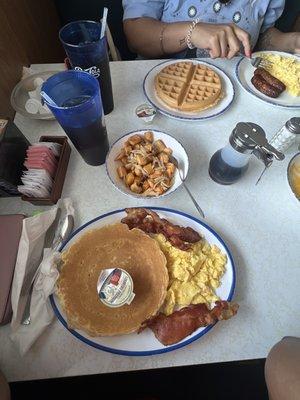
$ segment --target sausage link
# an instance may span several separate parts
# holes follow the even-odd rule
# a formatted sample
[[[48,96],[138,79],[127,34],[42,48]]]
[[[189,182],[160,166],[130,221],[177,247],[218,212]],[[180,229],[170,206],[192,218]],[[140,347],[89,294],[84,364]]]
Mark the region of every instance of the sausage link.
[[[268,84],[261,76],[257,75],[253,75],[251,81],[255,88],[261,92],[262,93],[269,97],[275,98],[279,96],[280,92],[274,87]]]
[[[272,75],[266,70],[262,68],[257,68],[254,73],[254,74],[259,76],[265,80],[266,82],[275,88],[282,93],[286,88],[286,87],[283,82],[276,78]]]

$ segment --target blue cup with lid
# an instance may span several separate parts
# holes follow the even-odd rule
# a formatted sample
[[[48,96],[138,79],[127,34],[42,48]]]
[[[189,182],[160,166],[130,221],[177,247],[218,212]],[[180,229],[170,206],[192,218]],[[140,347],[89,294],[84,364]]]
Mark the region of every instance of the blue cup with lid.
[[[59,37],[62,43],[71,65],[72,69],[87,72],[94,76],[98,81],[100,86],[103,106],[105,115],[111,112],[114,107],[109,61],[106,36],[104,35],[101,39],[101,28],[102,24],[98,22],[81,20],[69,23],[60,29],[59,33]]]

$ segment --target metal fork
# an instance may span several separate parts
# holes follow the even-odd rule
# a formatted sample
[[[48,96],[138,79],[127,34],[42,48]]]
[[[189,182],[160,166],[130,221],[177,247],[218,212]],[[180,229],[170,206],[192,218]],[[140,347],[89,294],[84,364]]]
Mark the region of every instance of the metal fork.
[[[169,158],[171,162],[175,165],[178,171],[179,175],[181,181],[183,186],[189,195],[195,206],[198,211],[202,217],[203,218],[205,218],[204,212],[203,211],[196,200],[195,199],[188,188],[185,183],[185,179],[182,173],[182,171],[179,167],[179,165],[178,161],[174,156],[170,155]]]
[[[258,67],[264,68],[268,68],[272,64],[270,61],[266,60],[261,57],[255,57],[251,56],[250,58],[247,57],[243,54],[239,52],[238,55],[245,58],[248,58],[251,63],[251,65],[255,68],[260,68]]]
[[[254,68],[266,68],[270,67],[272,63],[271,62],[260,57],[251,57],[250,60],[251,63]]]

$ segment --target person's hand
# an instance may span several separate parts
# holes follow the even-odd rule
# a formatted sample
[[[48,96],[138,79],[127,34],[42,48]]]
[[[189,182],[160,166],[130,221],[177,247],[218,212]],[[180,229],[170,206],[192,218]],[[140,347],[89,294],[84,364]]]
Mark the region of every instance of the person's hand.
[[[208,49],[211,58],[221,57],[230,59],[240,51],[240,44],[242,43],[246,57],[251,57],[250,35],[245,31],[234,24],[220,24],[198,23],[192,33],[191,38],[191,42],[195,47],[200,48]]]

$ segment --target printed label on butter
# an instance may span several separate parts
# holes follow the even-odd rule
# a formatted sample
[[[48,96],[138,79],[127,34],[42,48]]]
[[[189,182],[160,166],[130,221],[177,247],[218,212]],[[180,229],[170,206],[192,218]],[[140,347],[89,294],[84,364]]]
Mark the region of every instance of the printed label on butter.
[[[112,268],[110,269],[106,269],[102,271],[98,279],[97,285],[97,289],[100,300],[106,305],[110,307],[119,307],[125,304],[130,304],[135,296],[133,292],[133,282],[131,277],[128,272],[122,269],[118,268]]]
[[[155,109],[152,105],[145,103],[143,104],[142,104],[135,109],[135,112],[138,118],[140,118],[144,122],[148,123],[152,122],[152,121],[156,114],[156,110]]]

